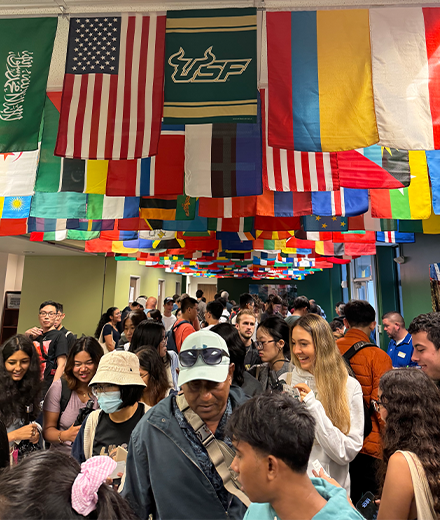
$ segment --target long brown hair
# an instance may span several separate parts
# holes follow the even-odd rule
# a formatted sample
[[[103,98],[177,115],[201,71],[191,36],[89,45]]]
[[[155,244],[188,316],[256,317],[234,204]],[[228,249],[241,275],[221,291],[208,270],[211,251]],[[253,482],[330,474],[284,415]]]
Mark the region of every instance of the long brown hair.
[[[425,471],[434,502],[434,507],[438,518],[440,518],[440,391],[432,380],[419,369],[409,368],[389,370],[382,377],[378,386],[381,391],[381,401],[387,412],[386,423],[382,433],[383,455],[379,470],[379,483],[382,490],[390,457],[398,450],[409,451],[417,455]]]
[[[307,314],[296,321],[292,328],[301,327],[312,336],[315,352],[314,374],[318,397],[323,406],[326,413],[333,425],[347,435],[350,430],[350,410],[347,397],[346,386],[348,375],[348,370],[337,346],[331,329],[326,320],[315,314]],[[293,351],[291,333],[290,336],[291,359],[297,368],[302,368]]]
[[[151,407],[155,405],[164,398],[171,387],[171,385],[168,379],[166,368],[164,363],[157,351],[157,349],[151,346],[145,346],[137,350],[135,354],[139,357],[140,368],[148,372],[149,376],[147,388],[143,391],[148,395],[148,403]]]

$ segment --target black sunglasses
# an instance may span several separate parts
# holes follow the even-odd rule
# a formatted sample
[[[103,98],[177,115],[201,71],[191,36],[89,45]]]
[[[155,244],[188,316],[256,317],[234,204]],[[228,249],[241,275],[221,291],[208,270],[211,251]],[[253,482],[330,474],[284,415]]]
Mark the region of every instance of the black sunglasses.
[[[228,353],[224,350],[219,348],[211,347],[213,348],[195,349],[187,350],[179,353],[179,360],[182,367],[190,367],[194,366],[200,356],[204,363],[208,365],[217,365],[221,363],[223,355],[224,356],[230,357]]]

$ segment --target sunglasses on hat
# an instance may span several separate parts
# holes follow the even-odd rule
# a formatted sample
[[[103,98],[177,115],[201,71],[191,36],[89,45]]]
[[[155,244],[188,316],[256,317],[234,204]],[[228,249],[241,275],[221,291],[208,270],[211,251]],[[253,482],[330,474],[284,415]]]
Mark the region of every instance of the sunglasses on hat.
[[[204,363],[208,365],[220,365],[223,356],[230,358],[229,354],[224,350],[219,348],[212,347],[204,349],[192,349],[179,352],[179,359],[181,366],[186,368],[194,366],[197,361],[200,356]]]

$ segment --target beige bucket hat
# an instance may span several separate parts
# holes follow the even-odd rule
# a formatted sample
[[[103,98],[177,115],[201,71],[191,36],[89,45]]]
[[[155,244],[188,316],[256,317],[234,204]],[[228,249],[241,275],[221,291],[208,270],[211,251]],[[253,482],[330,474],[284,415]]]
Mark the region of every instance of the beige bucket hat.
[[[134,353],[123,351],[111,352],[103,356],[100,360],[96,374],[90,382],[89,386],[100,383],[107,383],[122,386],[131,385],[146,386],[140,375],[139,366],[139,359]]]

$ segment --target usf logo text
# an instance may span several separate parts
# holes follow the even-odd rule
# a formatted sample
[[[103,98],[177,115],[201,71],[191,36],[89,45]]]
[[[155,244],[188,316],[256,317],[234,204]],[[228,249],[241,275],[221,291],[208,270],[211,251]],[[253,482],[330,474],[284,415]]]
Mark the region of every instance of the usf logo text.
[[[178,52],[169,57],[168,63],[175,69],[171,77],[174,83],[195,83],[224,82],[232,75],[241,75],[245,71],[252,59],[217,59],[215,55],[212,51],[212,45],[204,52],[204,56],[200,58],[186,58],[184,49],[180,48]]]

